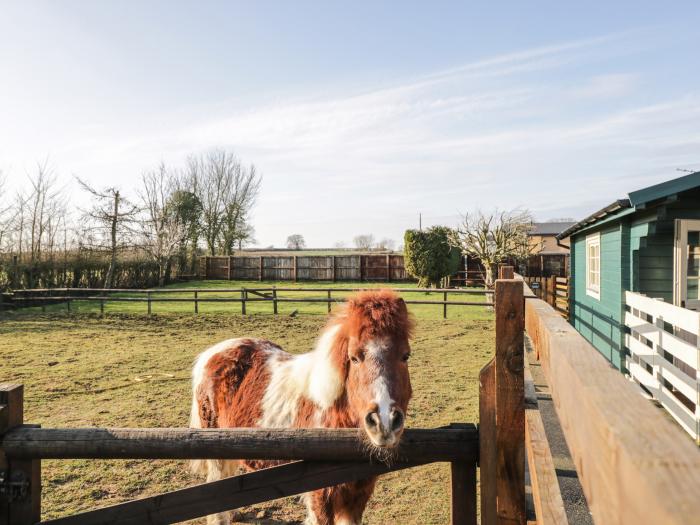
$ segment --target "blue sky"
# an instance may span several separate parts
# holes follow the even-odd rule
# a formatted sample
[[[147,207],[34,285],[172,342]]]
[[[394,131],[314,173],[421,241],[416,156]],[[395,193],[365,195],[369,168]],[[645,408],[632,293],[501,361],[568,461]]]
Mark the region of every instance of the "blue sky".
[[[405,229],[416,226],[419,211],[427,224],[456,224],[460,214],[475,209],[527,207],[539,218],[581,217],[632,190],[681,175],[678,169],[700,169],[699,3],[621,2],[478,2],[69,2],[0,2],[0,168],[17,188],[36,161],[48,157],[69,193],[81,199],[72,179],[73,173],[98,185],[119,182],[126,191],[135,187],[142,172],[162,161],[178,166],[187,155],[215,147],[233,148],[245,163],[253,162],[265,176],[254,220],[259,245],[281,245],[290,233],[302,233],[310,246],[329,246],[364,232],[400,240]]]

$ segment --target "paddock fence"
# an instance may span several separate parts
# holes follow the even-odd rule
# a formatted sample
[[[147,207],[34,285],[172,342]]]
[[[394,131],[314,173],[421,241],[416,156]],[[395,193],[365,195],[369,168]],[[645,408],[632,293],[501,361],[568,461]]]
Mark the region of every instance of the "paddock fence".
[[[362,446],[356,429],[189,429],[45,428],[23,424],[23,386],[0,384],[0,457],[5,459],[0,480],[0,522],[10,525],[46,524],[69,525],[107,523],[133,524],[140,523],[156,524],[173,523],[258,503],[433,462],[449,462],[451,467],[450,495],[452,525],[477,525],[477,466],[480,470],[481,523],[485,525],[506,524],[525,525],[528,518],[525,493],[525,457],[531,460],[530,478],[542,489],[534,492],[537,523],[567,523],[552,520],[563,515],[560,494],[544,482],[556,476],[546,440],[525,423],[537,420],[536,402],[534,387],[524,373],[524,337],[525,305],[522,280],[502,279],[495,283],[495,357],[481,370],[479,394],[480,425],[463,423],[435,429],[406,429],[392,463],[374,462]],[[278,466],[60,518],[41,521],[41,461],[47,459],[75,459],[259,459],[292,461]]]
[[[268,303],[272,314],[279,314],[279,304],[286,303],[313,304],[318,303],[326,304],[328,313],[334,304],[345,302],[349,293],[372,289],[370,288],[287,287],[273,287],[205,288],[106,289],[98,288],[56,288],[17,290],[10,294],[4,294],[3,303],[6,307],[38,307],[45,311],[49,306],[63,305],[66,311],[71,311],[72,302],[90,302],[104,314],[105,303],[145,303],[146,314],[152,315],[154,303],[191,303],[193,313],[200,313],[200,303],[240,303],[241,314],[248,314],[248,304]],[[407,305],[434,305],[442,308],[443,319],[448,317],[448,307],[458,307],[473,306],[492,307],[493,303],[490,299],[494,293],[481,290],[450,289],[444,288],[390,288],[397,293],[411,294],[422,293],[440,297],[442,299],[404,299]],[[449,295],[465,297],[467,300],[453,300]],[[312,297],[298,296],[303,293],[320,295]],[[468,300],[468,298],[476,296],[483,300]]]

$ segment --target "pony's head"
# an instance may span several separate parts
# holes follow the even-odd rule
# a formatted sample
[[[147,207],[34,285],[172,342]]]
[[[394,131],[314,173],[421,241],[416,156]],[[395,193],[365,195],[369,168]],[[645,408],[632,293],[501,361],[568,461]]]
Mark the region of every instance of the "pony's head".
[[[410,354],[409,340],[413,325],[404,301],[393,292],[386,290],[361,292],[350,299],[342,316],[342,328],[346,350],[343,355],[347,372],[346,387],[348,407],[373,446],[389,450],[397,445],[403,432],[406,413],[412,393],[408,365]]]

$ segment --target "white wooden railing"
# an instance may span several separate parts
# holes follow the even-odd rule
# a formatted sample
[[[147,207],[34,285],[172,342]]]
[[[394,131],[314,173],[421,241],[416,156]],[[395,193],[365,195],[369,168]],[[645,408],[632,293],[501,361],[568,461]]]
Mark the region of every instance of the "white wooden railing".
[[[698,374],[700,366],[700,313],[672,305],[663,301],[631,292],[625,292],[625,315],[624,322],[630,331],[625,336],[626,346],[630,353],[626,359],[627,368],[632,378],[638,383],[673,416],[676,421],[700,444],[700,400]]]

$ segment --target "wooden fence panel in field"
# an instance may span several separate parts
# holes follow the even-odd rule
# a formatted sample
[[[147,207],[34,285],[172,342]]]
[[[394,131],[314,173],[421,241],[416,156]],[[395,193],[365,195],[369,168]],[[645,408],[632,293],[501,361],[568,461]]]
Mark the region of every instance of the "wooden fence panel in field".
[[[238,280],[258,280],[260,276],[260,257],[249,257],[231,257],[232,263],[232,269],[231,274],[233,279]]]
[[[388,280],[388,262],[389,256],[385,255],[362,255],[364,271],[363,280]]]
[[[297,280],[333,280],[333,256],[301,256],[297,258]]]
[[[229,270],[230,257],[226,256],[214,256],[205,258],[205,265],[207,278],[212,279],[230,279]]]
[[[362,279],[361,272],[361,255],[348,255],[346,256],[335,256],[336,272],[336,280],[343,281],[358,281]]]
[[[290,281],[294,279],[294,256],[262,256],[263,266],[263,280],[280,281]]]
[[[393,281],[397,281],[406,280],[407,276],[404,266],[404,257],[401,255],[389,255],[389,280]]]

